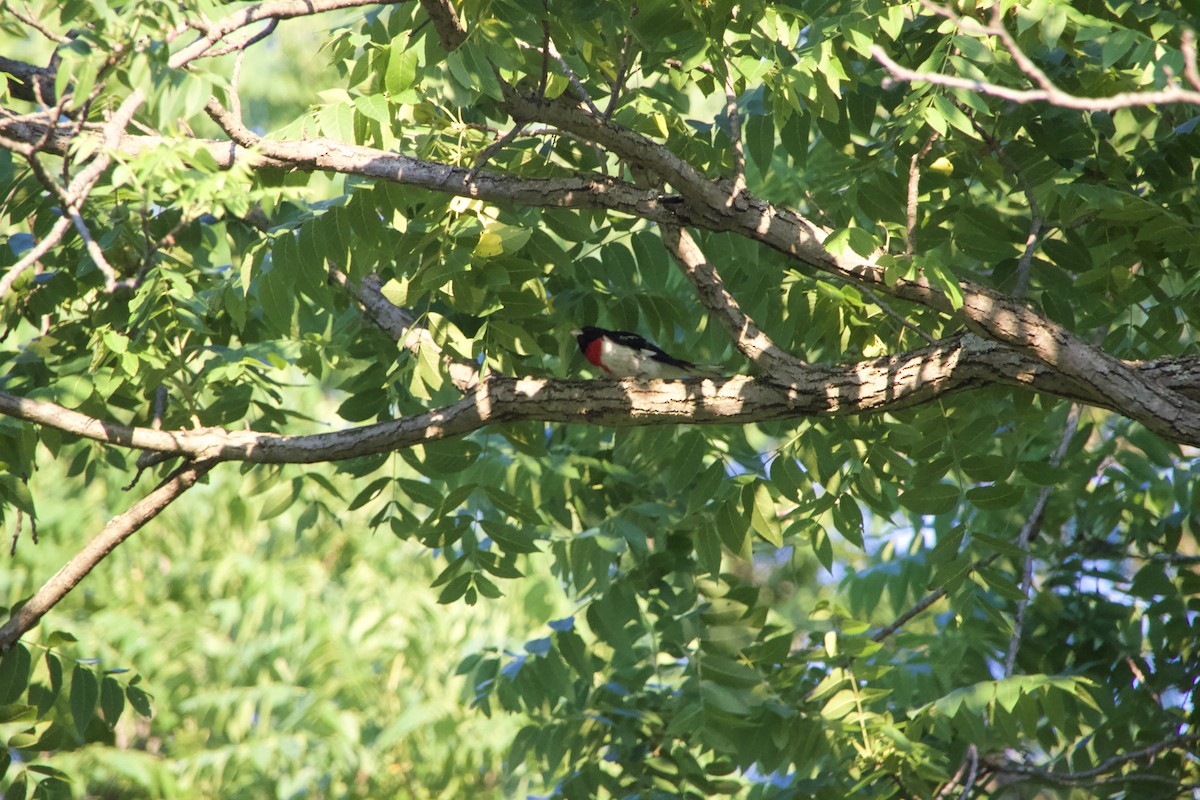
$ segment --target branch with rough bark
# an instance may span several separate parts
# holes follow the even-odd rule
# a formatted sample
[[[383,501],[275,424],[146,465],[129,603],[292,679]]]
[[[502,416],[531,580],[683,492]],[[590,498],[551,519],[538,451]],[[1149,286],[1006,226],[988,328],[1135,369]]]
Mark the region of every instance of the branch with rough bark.
[[[961,303],[921,276],[888,281],[877,258],[831,253],[823,244],[830,231],[791,209],[770,203],[746,191],[732,80],[725,85],[738,167],[734,181],[709,177],[662,144],[618,124],[592,104],[524,92],[502,81],[503,106],[519,130],[532,121],[583,141],[651,174],[678,194],[667,196],[601,174],[541,179],[481,170],[485,159],[468,168],[326,139],[278,140],[253,133],[214,97],[207,108],[227,140],[194,140],[221,166],[330,172],[414,186],[453,195],[523,206],[600,209],[642,218],[660,225],[664,243],[704,306],[761,374],[708,381],[668,382],[584,382],[480,375],[475,363],[438,351],[454,385],[465,394],[459,402],[412,417],[306,437],[214,429],[165,431],[99,420],[55,405],[0,392],[0,413],[101,442],[204,461],[238,460],[256,463],[307,463],[379,453],[469,433],[492,424],[525,420],[620,425],[745,422],[892,411],[977,387],[999,384],[1023,387],[1125,414],[1170,440],[1200,445],[1200,359],[1174,359],[1141,364],[1123,362],[1082,341],[1026,304],[968,280],[958,282]],[[877,293],[931,308],[978,333],[955,336],[906,353],[844,365],[811,365],[779,347],[743,311],[685,226],[739,235],[769,247],[806,266]],[[66,155],[86,136],[105,143],[108,156],[131,156],[172,143],[160,136],[111,135],[110,128],[61,124],[54,113],[15,114],[0,109],[0,143],[38,153]],[[377,3],[364,0],[269,0],[216,21],[194,23],[199,37],[171,55],[171,66],[185,69],[195,60],[242,47],[266,34],[262,30],[237,43],[230,38],[258,23]],[[438,346],[409,313],[386,302],[374,277],[356,285],[336,270],[332,277],[361,303],[366,313],[410,350]],[[445,49],[455,50],[468,34],[447,0],[420,0]],[[54,84],[51,67],[6,70],[24,81]],[[65,216],[51,231],[61,238],[75,219]],[[614,86],[614,99],[624,78],[625,64]],[[5,276],[7,290],[18,270]]]
[[[1033,89],[1013,88],[971,78],[908,69],[889,57],[884,49],[877,45],[871,47],[871,55],[885,67],[895,80],[969,90],[1015,103],[1047,103],[1057,107],[1087,111],[1113,111],[1119,109],[1182,103],[1200,106],[1200,73],[1197,68],[1197,53],[1195,33],[1189,29],[1182,32],[1180,48],[1185,62],[1184,76],[1188,86],[1176,86],[1154,91],[1122,92],[1103,97],[1084,97],[1072,94],[1058,87],[1049,77],[1019,46],[1002,21],[1002,4],[994,5],[991,22],[985,26],[973,19],[959,16],[951,7],[924,2],[926,8],[953,21],[968,35],[977,35],[997,38],[1023,75],[1039,88]]]
[[[164,482],[125,512],[112,519],[96,537],[79,551],[28,600],[15,611],[0,629],[0,653],[7,650],[38,623],[42,617],[60,601],[104,558],[119,545],[162,512],[171,503],[203,477],[217,462],[210,460],[184,463]]]
[[[923,277],[888,282],[875,258],[831,254],[823,245],[826,231],[795,213],[741,191],[730,204],[731,190],[722,182],[708,179],[666,147],[567,100],[524,95],[505,84],[505,107],[517,122],[538,121],[577,135],[657,174],[681,194],[684,202],[664,205],[663,199],[618,181],[602,178],[567,179],[572,185],[484,173],[325,140],[278,141],[261,138],[249,131],[214,99],[209,105],[210,114],[230,137],[231,144],[251,149],[277,166],[353,174],[403,183],[458,195],[537,206],[601,207],[655,221],[689,224],[736,233],[768,245],[808,265],[879,292],[955,315],[981,335],[1026,351],[1071,380],[1093,384],[1090,393],[1107,398],[1108,404],[1167,439],[1200,444],[1200,403],[1139,379],[1108,354],[1082,341],[1026,305],[968,280],[959,282],[963,302],[959,306]],[[0,136],[21,140],[21,135],[12,135],[0,123]]]
[[[376,275],[369,275],[360,282],[352,281],[342,270],[332,269],[330,280],[350,292],[362,307],[367,317],[387,333],[405,349],[417,356],[423,347],[432,349],[441,360],[453,384],[464,393],[475,387],[480,380],[478,364],[446,352],[439,346],[430,332],[419,325],[408,310],[391,304],[382,293],[380,277]]]
[[[1080,339],[1024,304],[972,281],[961,280],[962,304],[957,309],[944,292],[922,277],[886,282],[883,268],[865,258],[831,255],[821,244],[824,232],[789,209],[776,207],[743,191],[732,209],[724,206],[728,195],[713,181],[697,197],[712,201],[705,209],[688,202],[681,205],[618,180],[598,178],[526,179],[482,172],[471,179],[470,170],[327,140],[273,141],[252,134],[214,103],[209,107],[238,144],[254,148],[270,165],[338,172],[388,180],[461,195],[538,206],[601,207],[658,222],[695,224],[715,230],[730,230],[770,246],[833,275],[896,297],[956,315],[977,333],[1027,354],[1078,387],[1061,395],[1114,410],[1140,422],[1168,440],[1200,445],[1200,403],[1158,382]],[[525,99],[529,108],[554,111],[541,115],[547,124],[570,124],[576,133],[591,131],[599,143],[622,148],[622,157],[638,157],[660,174],[682,162],[659,145],[613,123],[591,119],[586,111]],[[0,136],[43,138],[47,130],[25,120],[10,124],[0,121]],[[149,145],[148,137],[127,137],[124,146],[135,148]],[[68,146],[65,137],[50,136],[48,142]],[[684,178],[701,180],[694,170]]]
[[[1182,784],[1177,780],[1166,776],[1133,772],[1116,773],[1133,762],[1151,760],[1164,752],[1177,751],[1195,758],[1195,746],[1200,740],[1200,736],[1188,735],[1172,737],[1142,748],[1108,758],[1093,768],[1077,772],[1056,771],[1052,767],[1017,762],[1002,757],[986,758],[981,761],[990,773],[1034,782],[1060,786],[1090,786],[1112,783],[1130,783],[1153,784],[1169,788],[1172,796],[1194,791],[1200,787],[1196,784]]]
[[[0,392],[0,414],[115,446],[180,455],[190,458],[270,463],[314,463],[382,453],[467,434],[493,424],[526,421],[631,426],[662,424],[720,424],[882,413],[915,406],[957,392],[994,384],[1021,386],[1096,405],[1105,398],[1077,393],[1086,387],[1063,380],[1028,357],[969,335],[959,335],[916,351],[844,365],[799,365],[790,384],[745,376],[687,381],[592,381],[490,376],[480,381],[466,397],[450,405],[415,416],[313,435],[292,435],[213,428],[161,430],[101,420],[55,404]]]

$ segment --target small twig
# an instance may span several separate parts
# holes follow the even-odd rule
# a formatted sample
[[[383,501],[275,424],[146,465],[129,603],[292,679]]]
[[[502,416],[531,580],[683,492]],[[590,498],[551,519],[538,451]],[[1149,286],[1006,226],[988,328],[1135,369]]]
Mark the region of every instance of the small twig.
[[[944,597],[948,592],[943,586],[928,594],[898,617],[893,622],[881,629],[871,636],[872,641],[881,642],[900,630],[905,624]],[[999,558],[1000,554],[998,552],[974,562],[967,570],[968,573],[977,571],[987,567]]]
[[[1195,31],[1186,28],[1181,35],[1181,49],[1185,63],[1184,74],[1188,81],[1195,89],[1200,90],[1200,70],[1197,65],[1197,48]]]
[[[910,162],[909,179],[907,192],[906,245],[905,254],[911,256],[915,253],[915,240],[917,220],[917,210],[919,195],[920,163],[929,152],[939,135],[936,131],[930,135],[917,153],[913,155]]]
[[[1018,262],[1017,281],[1013,293],[1013,297],[1022,298],[1027,294],[1031,277],[1032,260],[1044,227],[1044,222],[1036,196],[1021,170],[1012,160],[998,140],[981,126],[973,113],[964,110],[974,129],[1008,172],[1011,174],[1025,197],[1030,211],[1030,226],[1023,252]]]
[[[467,180],[474,181],[480,172],[487,164],[494,155],[523,132],[528,123],[518,122],[515,126],[486,147],[481,151],[472,170],[468,173]]]
[[[967,753],[967,762],[970,764],[968,773],[964,783],[964,787],[962,792],[959,796],[959,800],[967,800],[973,792],[976,778],[978,773],[979,757],[977,746],[973,743],[968,746]]]
[[[1190,735],[1169,738],[1141,749],[1108,758],[1092,769],[1074,773],[1056,773],[1047,768],[1003,760],[991,762],[987,764],[993,771],[1030,777],[1059,785],[1080,785],[1095,782],[1101,776],[1126,763],[1157,754],[1165,750],[1181,747],[1187,751],[1190,746],[1200,741],[1200,735]],[[1111,780],[1121,782],[1136,782],[1141,781],[1168,782],[1174,785],[1178,783],[1162,776],[1133,774],[1114,776]],[[1192,788],[1192,784],[1185,788]]]
[[[855,287],[866,296],[887,315],[894,319],[903,326],[911,330],[930,344],[936,344],[938,340],[933,336],[907,319],[879,297],[877,293],[867,286]]]
[[[394,305],[382,293],[382,282],[378,275],[369,275],[360,282],[354,282],[340,269],[333,267],[329,270],[331,281],[346,290],[361,304],[368,317],[402,346],[416,356],[422,348],[429,348],[439,356],[454,386],[465,394],[476,387],[480,383],[479,365],[469,359],[461,358],[443,350],[426,328],[418,326],[416,320],[408,309]]]
[[[176,457],[175,454],[156,451],[143,451],[136,461],[137,471],[129,483],[122,487],[123,491],[129,491],[138,481],[145,470],[158,464]],[[165,413],[168,394],[166,387],[161,385],[156,388],[152,420],[150,426],[151,430],[161,430]]]
[[[10,268],[0,280],[0,301],[4,298],[18,278],[44,255],[58,245],[60,241],[72,224],[70,218],[64,216],[54,223],[50,231],[19,260]]]
[[[986,30],[999,38],[1012,57],[1020,70],[1044,91],[1055,92],[1057,88],[1049,76],[1034,63],[1023,51],[1009,32],[1003,22],[1001,5],[997,4],[993,9],[992,24]]]
[[[542,21],[543,34],[542,57],[537,97],[539,101],[544,99],[548,84],[549,72],[549,53],[551,37],[551,30],[549,16],[548,0],[543,0],[543,11],[544,15]]]
[[[16,518],[15,529],[12,537],[10,549],[10,558],[15,557],[15,555],[22,527],[23,517],[23,512],[19,507],[16,511]]]
[[[696,69],[710,76],[715,77],[715,71],[710,65],[701,63],[692,68]],[[684,69],[683,62],[677,59],[667,59],[664,63],[670,68],[682,71]]]
[[[591,112],[595,117],[602,117],[601,113],[593,102],[586,89],[556,48],[552,40],[547,40],[547,51],[550,56],[555,59],[575,90]]]
[[[59,44],[70,44],[70,37],[56,33],[41,23],[28,4],[24,3],[25,10],[24,14],[17,10],[12,3],[8,3],[6,11],[11,15],[26,25],[36,30],[48,39]]]
[[[143,208],[141,214],[141,222],[142,234],[146,244],[142,259],[142,263],[135,278],[125,281],[130,289],[138,288],[154,265],[154,259],[163,247],[173,246],[175,242],[175,236],[189,221],[186,215],[182,215],[170,231],[157,239],[153,237],[150,228],[150,222],[153,217],[148,208]]]
[[[1131,656],[1126,655],[1125,658],[1126,663],[1134,677],[1148,690],[1155,701],[1161,704],[1162,700],[1159,694],[1150,688],[1145,674]]]
[[[1023,573],[1021,588],[1022,598],[1018,601],[1014,619],[1013,632],[1011,636],[1005,661],[1005,677],[1012,677],[1033,583],[1033,557],[1031,545],[1033,539],[1040,530],[1046,505],[1053,488],[1047,485],[1041,489],[1036,502],[1018,537],[1018,547],[1024,552]],[[1059,467],[1077,429],[1081,413],[1081,407],[1077,404],[1073,404],[1070,408],[1059,445],[1048,461],[1052,467]]]
[[[241,53],[251,46],[261,41],[274,32],[280,22],[277,18],[271,18],[263,29],[241,42],[231,43],[222,48],[211,50],[206,53],[205,57],[217,57],[225,55],[235,51]]]
[[[1088,111],[1112,111],[1125,108],[1181,103],[1200,105],[1200,92],[1175,88],[1159,90],[1124,92],[1105,97],[1084,97],[1073,95],[1056,87],[1027,90],[1015,89],[978,80],[932,72],[924,72],[906,69],[889,57],[882,47],[875,45],[871,49],[871,55],[890,72],[895,80],[926,83],[954,88],[966,89],[1020,104],[1043,102],[1060,107]]]
[[[229,96],[230,110],[234,117],[240,121],[243,117],[239,91],[241,69],[243,64],[245,52],[244,50],[239,50],[232,69],[229,87]]]
[[[940,800],[949,795],[953,788],[959,784],[970,765],[970,761],[965,758],[963,762],[955,773],[938,791],[933,797],[933,800]]]
[[[725,79],[726,113],[729,125],[729,130],[734,158],[735,175],[732,188],[726,202],[726,208],[731,208],[738,198],[746,189],[745,167],[746,168],[744,147],[742,139],[741,123],[737,105],[737,100],[734,83],[732,66],[726,59],[725,64]]]
[[[84,242],[87,251],[93,262],[104,276],[105,280],[106,291],[111,293],[117,288],[118,280],[117,272],[107,260],[102,249],[95,240],[81,215],[77,204],[72,204],[66,210],[71,221],[77,232]]]
[[[266,0],[241,9],[215,22],[192,20],[189,26],[202,34],[200,38],[186,45],[170,56],[168,64],[173,68],[182,68],[197,59],[213,55],[213,48],[227,36],[246,27],[268,19],[286,19],[345,9],[377,4],[380,0],[307,0],[303,3],[290,0]],[[424,6],[445,4],[446,0],[422,0]]]
[[[613,82],[609,100],[603,115],[604,122],[610,121],[618,102],[626,80],[628,76],[628,57],[631,40],[630,34],[626,32],[623,38],[622,48],[620,54],[617,74]]]
[[[80,210],[94,186],[111,162],[113,152],[117,149],[134,114],[146,99],[142,90],[135,90],[121,105],[102,129],[104,148],[98,151],[87,166],[80,170],[65,188],[47,174],[36,157],[37,150],[44,146],[54,127],[49,125],[41,143],[30,148],[26,155],[33,170],[42,182],[62,200],[65,215],[58,220],[47,235],[10,269],[0,281],[0,300],[4,297],[21,274],[40,259],[45,253],[59,244],[68,229],[73,225],[84,240],[89,253],[106,278],[106,291],[111,292],[117,288],[116,274],[92,236],[80,214]],[[68,160],[64,159],[64,171]]]

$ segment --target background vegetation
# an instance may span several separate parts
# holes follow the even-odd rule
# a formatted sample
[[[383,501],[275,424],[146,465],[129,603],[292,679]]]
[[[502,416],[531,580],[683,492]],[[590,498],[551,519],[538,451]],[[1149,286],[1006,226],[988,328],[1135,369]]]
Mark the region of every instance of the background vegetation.
[[[1200,82],[1188,3],[1015,2],[491,2],[30,3],[0,9],[0,69],[10,75],[0,115],[0,521],[14,548],[0,588],[11,608],[0,634],[0,726],[4,797],[108,796],[1017,797],[1179,797],[1197,791],[1197,449],[1200,442],[1200,358],[1196,357]],[[728,378],[681,383],[597,380],[567,331],[584,323],[633,330],[696,362],[721,364]]]

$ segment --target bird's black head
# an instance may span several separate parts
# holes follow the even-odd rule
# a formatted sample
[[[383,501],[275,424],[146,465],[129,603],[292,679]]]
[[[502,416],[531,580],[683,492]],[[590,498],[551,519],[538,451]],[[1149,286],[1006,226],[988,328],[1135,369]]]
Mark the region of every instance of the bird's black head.
[[[586,326],[572,331],[582,351],[586,351],[588,345],[597,339],[602,337],[607,332],[603,329],[595,326]]]

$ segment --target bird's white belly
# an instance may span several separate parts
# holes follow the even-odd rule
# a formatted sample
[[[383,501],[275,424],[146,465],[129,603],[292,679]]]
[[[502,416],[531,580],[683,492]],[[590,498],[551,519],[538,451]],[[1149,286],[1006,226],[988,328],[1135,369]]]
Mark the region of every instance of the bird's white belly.
[[[652,351],[640,350],[618,345],[604,338],[601,344],[601,360],[608,368],[613,377],[619,378],[632,377],[642,377],[651,379],[668,378],[676,378],[686,376],[687,372],[660,362],[652,357]]]

